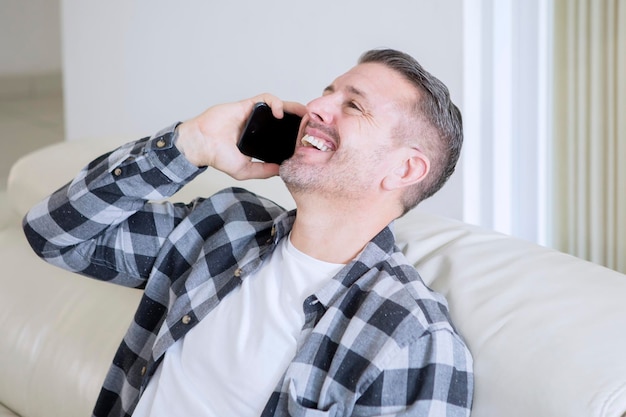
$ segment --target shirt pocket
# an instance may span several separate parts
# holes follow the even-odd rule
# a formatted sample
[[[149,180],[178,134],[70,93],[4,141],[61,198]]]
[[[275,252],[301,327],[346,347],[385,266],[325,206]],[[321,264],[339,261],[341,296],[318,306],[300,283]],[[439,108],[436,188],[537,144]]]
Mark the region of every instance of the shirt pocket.
[[[292,379],[289,383],[288,404],[288,412],[290,417],[337,417],[343,415],[341,411],[342,409],[341,405],[337,403],[333,404],[325,410],[321,410],[317,408],[310,408],[301,404],[298,399],[297,392],[294,381]]]

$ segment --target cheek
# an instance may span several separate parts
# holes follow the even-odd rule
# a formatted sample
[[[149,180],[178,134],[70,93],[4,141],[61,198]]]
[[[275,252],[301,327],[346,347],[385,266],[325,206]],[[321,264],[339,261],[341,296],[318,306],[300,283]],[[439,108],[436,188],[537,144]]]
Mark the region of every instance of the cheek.
[[[365,149],[374,148],[380,145],[380,139],[376,134],[375,130],[362,119],[358,118],[350,118],[337,125],[337,131],[340,147],[351,149]]]

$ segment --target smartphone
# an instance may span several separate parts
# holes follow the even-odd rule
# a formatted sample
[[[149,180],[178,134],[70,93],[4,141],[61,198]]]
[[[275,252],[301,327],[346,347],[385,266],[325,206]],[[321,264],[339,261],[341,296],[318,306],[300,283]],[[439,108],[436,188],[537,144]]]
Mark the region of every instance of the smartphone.
[[[279,164],[293,155],[300,124],[302,118],[294,114],[285,112],[283,118],[279,119],[273,116],[271,109],[266,103],[257,103],[254,108],[246,124],[242,134],[238,142],[238,147],[241,152],[246,155],[265,162]]]

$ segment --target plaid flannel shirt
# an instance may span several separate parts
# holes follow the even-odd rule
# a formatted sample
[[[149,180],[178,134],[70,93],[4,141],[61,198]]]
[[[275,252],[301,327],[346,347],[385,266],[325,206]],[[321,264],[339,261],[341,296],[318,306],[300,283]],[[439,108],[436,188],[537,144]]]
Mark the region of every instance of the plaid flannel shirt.
[[[24,219],[24,232],[35,251],[48,262],[91,277],[144,290],[137,312],[114,358],[94,410],[94,416],[131,416],[140,396],[168,348],[208,314],[230,292],[259,267],[281,239],[289,234],[296,212],[287,212],[272,202],[241,189],[227,189],[207,199],[199,198],[188,204],[152,201],[170,196],[203,170],[191,165],[175,146],[175,125],[152,136],[123,146],[91,162],[74,180],[33,208]],[[472,357],[451,324],[445,299],[428,289],[397,247],[391,229],[385,228],[321,290],[307,298],[304,304],[305,319],[296,354],[270,398],[262,416],[349,416],[399,415],[416,416],[469,416],[473,390]]]

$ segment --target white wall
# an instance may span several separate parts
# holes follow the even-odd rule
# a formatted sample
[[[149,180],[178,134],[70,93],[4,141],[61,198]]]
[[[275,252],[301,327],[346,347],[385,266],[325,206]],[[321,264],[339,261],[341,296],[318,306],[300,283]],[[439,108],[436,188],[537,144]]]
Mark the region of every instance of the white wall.
[[[449,86],[455,103],[462,104],[462,0],[398,0],[384,3],[377,0],[320,0],[313,2],[239,0],[227,1],[186,0],[182,2],[146,0],[94,2],[79,0],[64,0],[62,4],[66,133],[68,140],[115,135],[145,136],[174,121],[189,118],[215,103],[236,100],[267,91],[286,99],[306,102],[315,97],[337,76],[352,66],[362,51],[376,47],[393,47],[410,53]],[[462,218],[462,183],[458,173],[439,195],[424,203],[424,209],[457,218]]]
[[[61,72],[60,7],[60,0],[0,0],[0,77],[5,76],[56,73]]]

